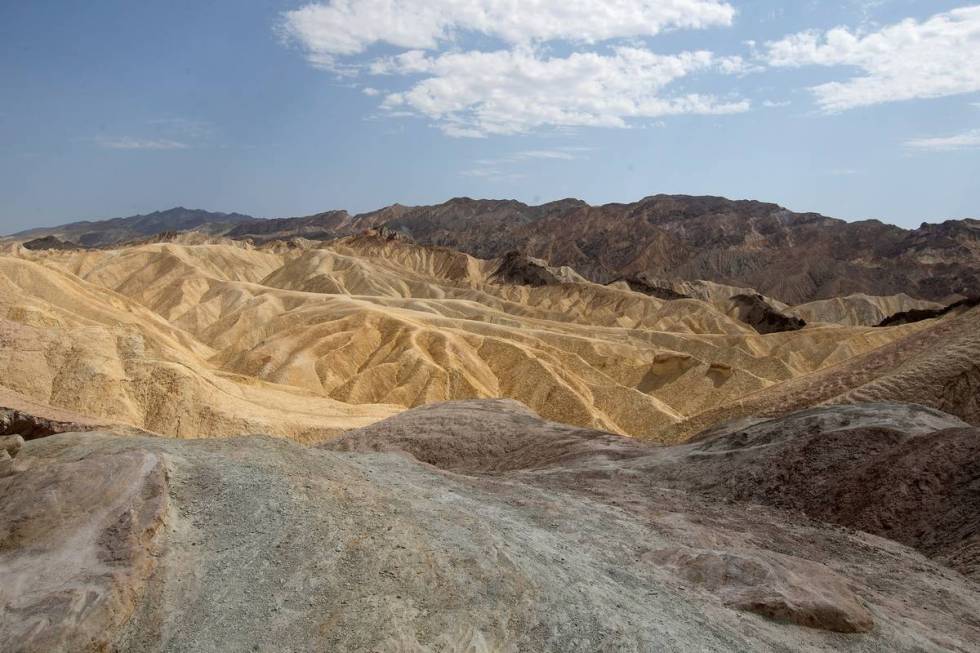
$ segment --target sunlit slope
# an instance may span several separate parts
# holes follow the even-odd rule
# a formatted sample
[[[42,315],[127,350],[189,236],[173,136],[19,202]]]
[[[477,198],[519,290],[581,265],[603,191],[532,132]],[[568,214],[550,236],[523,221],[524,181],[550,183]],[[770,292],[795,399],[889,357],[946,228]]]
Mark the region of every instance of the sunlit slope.
[[[72,291],[34,300],[30,288],[11,280],[24,306],[36,301],[41,314],[76,313],[74,294],[84,294],[90,310],[104,310],[97,327],[109,333],[125,324],[152,345],[153,366],[183,370],[195,392],[171,393],[193,423],[209,433],[223,433],[237,418],[289,436],[303,430],[297,425],[278,427],[270,410],[292,413],[298,401],[302,415],[322,413],[325,420],[368,419],[394,410],[447,399],[506,397],[518,399],[546,418],[649,438],[695,414],[874,349],[914,330],[915,326],[886,329],[819,325],[802,331],[762,335],[700,298],[665,301],[626,289],[583,282],[569,270],[550,269],[563,283],[535,286],[501,282],[499,260],[481,260],[455,251],[373,236],[357,236],[324,245],[307,241],[275,242],[260,247],[229,241],[195,244],[163,242],[110,250],[30,252],[16,249],[4,260],[9,267],[43,268],[54,286]],[[169,418],[146,420],[155,410],[124,408],[133,402],[129,377],[137,366],[100,340],[94,341],[120,383],[118,390],[102,390],[111,409],[133,423],[169,433],[190,432]],[[240,405],[213,393],[218,386],[233,388]],[[125,305],[128,322],[97,305]],[[53,329],[61,338],[70,338],[78,327],[73,322]],[[15,311],[6,318],[19,328],[29,328]],[[50,393],[54,405],[69,405],[56,393]],[[177,344],[167,347],[155,343],[165,338]],[[31,396],[45,397],[41,386]]]
[[[792,307],[789,311],[809,322],[827,322],[839,324],[873,326],[892,315],[916,309],[937,309],[943,307],[941,303],[915,299],[905,293],[888,296],[874,296],[859,294],[810,302]]]
[[[4,371],[0,385],[35,401],[111,421],[177,436],[222,435],[237,432],[261,432],[292,436],[297,439],[320,439],[358,424],[366,424],[395,411],[390,406],[353,406],[294,387],[282,386],[217,370],[208,361],[215,351],[150,310],[117,293],[89,284],[71,275],[28,261],[0,256],[0,365]]]
[[[874,401],[916,403],[946,411],[974,425],[980,424],[980,306],[969,310],[941,318],[922,321],[908,326],[911,330],[906,337],[898,338],[886,345],[809,374],[791,379],[691,416],[661,432],[661,438],[668,440],[683,440],[714,424],[747,416],[773,418],[804,408],[822,404],[847,404]],[[893,331],[892,326],[875,331]]]

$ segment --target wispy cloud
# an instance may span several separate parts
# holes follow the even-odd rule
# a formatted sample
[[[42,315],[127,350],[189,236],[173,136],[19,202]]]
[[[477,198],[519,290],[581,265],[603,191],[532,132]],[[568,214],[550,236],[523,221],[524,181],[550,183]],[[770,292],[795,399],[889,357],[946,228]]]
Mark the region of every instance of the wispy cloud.
[[[592,151],[596,148],[584,146],[560,146],[555,148],[543,149],[533,149],[520,151],[501,157],[477,159],[473,162],[474,166],[461,172],[463,176],[484,178],[498,180],[502,179],[509,180],[524,178],[525,174],[514,170],[522,164],[532,161],[544,162],[548,161],[559,162],[587,159],[587,153]]]
[[[161,134],[188,140],[200,140],[212,136],[215,128],[210,122],[179,117],[165,117],[148,120],[145,125]]]
[[[121,131],[130,132],[126,134],[112,133],[98,135],[90,140],[105,149],[122,150],[182,150],[210,145],[221,148],[220,144],[215,144],[213,139],[214,127],[208,122],[180,117],[163,117],[149,120],[139,124],[138,129],[129,128]],[[133,135],[134,131],[142,132],[138,135]]]
[[[99,146],[107,149],[124,150],[169,150],[188,149],[190,145],[182,142],[165,139],[139,139],[126,137],[112,138],[107,138],[101,137],[95,140]]]
[[[946,151],[966,149],[980,148],[980,129],[974,129],[959,134],[941,137],[934,137],[910,139],[903,144],[907,147],[918,150],[933,151]]]
[[[514,181],[526,178],[526,174],[492,168],[482,168],[478,167],[460,171],[460,175],[466,177],[473,177],[495,182]]]
[[[484,166],[495,166],[513,164],[529,160],[544,160],[567,161],[588,158],[587,153],[595,149],[591,147],[577,146],[561,146],[556,148],[546,149],[536,149],[520,151],[504,156],[490,159],[479,159],[475,162]]]
[[[515,157],[519,159],[544,159],[567,160],[573,160],[581,157],[571,152],[564,150],[528,150],[516,154]]]
[[[766,108],[781,108],[786,107],[791,105],[791,101],[782,101],[764,100],[761,105]]]

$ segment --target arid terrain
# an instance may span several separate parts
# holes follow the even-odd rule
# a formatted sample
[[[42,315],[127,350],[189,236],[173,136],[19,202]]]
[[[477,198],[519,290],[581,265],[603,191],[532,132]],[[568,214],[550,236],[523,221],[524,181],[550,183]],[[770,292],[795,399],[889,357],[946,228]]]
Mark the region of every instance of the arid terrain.
[[[874,220],[848,222],[813,213],[795,213],[773,203],[679,195],[655,195],[633,203],[593,206],[574,198],[533,206],[510,200],[477,200],[459,197],[438,205],[409,207],[398,205],[354,215],[339,209],[302,217],[261,220],[238,214],[216,213],[181,208],[100,222],[83,222],[17,234],[22,241],[47,237],[56,241],[37,245],[49,247],[61,243],[89,247],[116,245],[170,231],[194,230],[199,233],[260,242],[300,237],[322,240],[352,235],[383,226],[425,245],[445,246],[485,259],[499,258],[515,250],[548,260],[553,265],[570,266],[586,278],[600,283],[653,277],[691,281],[704,280],[750,288],[791,305],[861,294],[887,296],[905,293],[923,299],[947,303],[964,294],[975,293],[980,282],[975,261],[980,254],[980,220],[952,220],[908,230]]]
[[[342,211],[275,220],[184,210],[32,231],[0,242],[0,651],[571,651],[744,650],[977,651],[980,634],[980,226],[970,219],[906,231],[876,222],[848,223],[758,202],[657,195],[635,204],[592,207],[573,199],[532,208],[516,202],[456,200],[435,207],[393,207],[354,217]]]
[[[163,434],[195,437],[253,432],[283,435],[306,441],[322,439],[412,407],[443,400],[503,397],[515,398],[548,419],[650,439],[704,411],[846,361],[922,330],[928,321],[875,329],[880,314],[934,305],[905,295],[886,297],[857,296],[790,307],[775,300],[757,300],[768,310],[807,317],[786,331],[763,328],[738,299],[754,291],[706,282],[674,283],[675,300],[635,291],[622,281],[608,286],[587,281],[570,268],[550,268],[539,259],[480,259],[446,248],[425,246],[376,231],[326,242],[293,239],[256,244],[192,233],[118,248],[33,250],[12,243],[0,260],[0,346],[6,371],[2,387],[30,400]]]

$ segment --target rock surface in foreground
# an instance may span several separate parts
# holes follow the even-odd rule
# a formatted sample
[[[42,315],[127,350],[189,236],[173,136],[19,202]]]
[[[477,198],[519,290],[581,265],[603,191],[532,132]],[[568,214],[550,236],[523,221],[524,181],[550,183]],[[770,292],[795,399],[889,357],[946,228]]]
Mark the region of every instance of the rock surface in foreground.
[[[166,478],[160,455],[133,447],[125,451],[81,452],[52,441],[51,446],[63,449],[52,458],[38,457],[31,451],[15,460],[0,463],[0,584],[0,649],[7,651],[72,651],[103,650],[109,645],[112,631],[127,621],[140,600],[146,580],[155,568],[155,551],[167,504]]]
[[[703,587],[720,597],[726,605],[774,619],[808,627],[844,633],[869,632],[873,626],[873,617],[849,589],[845,580],[822,565],[773,553],[762,559],[737,553],[690,549],[682,547],[656,551],[654,558],[694,585]]]
[[[209,440],[117,437],[94,433],[67,433],[30,441],[5,469],[3,495],[32,498],[5,505],[0,515],[0,650],[77,650],[89,645],[124,651],[260,650],[445,651],[854,650],[858,651],[971,650],[980,636],[980,593],[975,582],[903,545],[765,506],[736,502],[722,491],[702,493],[690,477],[706,471],[688,463],[698,458],[739,459],[737,449],[713,453],[703,440],[679,447],[655,447],[609,434],[548,423],[513,401],[449,402],[407,412],[350,434],[325,448],[262,437]],[[825,416],[813,424],[825,430],[844,419],[865,426],[871,413],[918,434],[956,419],[941,414],[876,408],[867,415]],[[92,604],[70,600],[81,589],[97,599]]]

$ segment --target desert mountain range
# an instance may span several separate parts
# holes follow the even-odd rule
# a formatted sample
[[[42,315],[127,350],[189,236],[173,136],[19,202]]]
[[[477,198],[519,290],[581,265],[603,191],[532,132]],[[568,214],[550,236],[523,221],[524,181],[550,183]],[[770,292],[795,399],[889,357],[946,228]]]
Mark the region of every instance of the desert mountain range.
[[[875,220],[847,222],[812,213],[795,213],[772,203],[674,195],[655,195],[633,203],[595,206],[570,198],[533,207],[513,200],[452,199],[440,205],[411,207],[396,205],[354,216],[340,209],[303,217],[261,220],[238,214],[212,213],[178,208],[151,214],[98,222],[84,222],[16,234],[21,239],[50,236],[85,246],[114,245],[164,232],[193,229],[210,234],[257,241],[293,238],[332,239],[384,225],[424,245],[446,246],[483,259],[500,258],[512,250],[549,261],[551,265],[571,267],[586,278],[599,283],[646,277],[711,281],[727,285],[749,287],[791,305],[860,293],[883,296],[905,293],[924,299],[945,302],[975,291],[980,283],[975,263],[980,251],[980,220],[951,220],[907,230]]]
[[[657,195],[635,203],[593,207],[574,199],[541,205],[462,199],[427,207],[394,206],[357,216],[342,211],[272,220],[183,209],[26,232],[0,242],[0,650],[707,651],[760,650],[977,651],[980,623],[980,221],[964,220],[906,230],[873,221],[850,223],[765,203]]]

